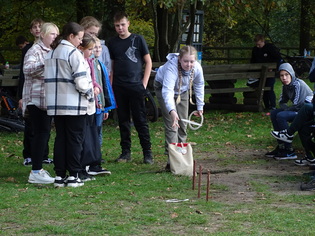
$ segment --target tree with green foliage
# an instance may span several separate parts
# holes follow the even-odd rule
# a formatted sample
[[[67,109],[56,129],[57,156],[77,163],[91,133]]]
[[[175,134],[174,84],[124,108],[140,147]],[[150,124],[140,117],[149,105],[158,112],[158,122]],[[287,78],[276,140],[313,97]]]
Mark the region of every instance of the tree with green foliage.
[[[191,44],[192,40],[192,33],[194,25],[192,22],[194,22],[194,18],[197,7],[201,5],[196,3],[200,2],[200,3],[204,1],[191,0],[189,1],[183,0],[168,0],[164,1],[156,0],[148,0],[148,4],[150,5],[153,12],[153,20],[154,24],[155,39],[153,59],[156,61],[166,61],[166,56],[169,52],[173,52],[178,50],[180,39],[183,33],[189,28],[189,33],[187,39],[187,44]],[[189,17],[185,23],[183,21],[183,9],[189,9]]]
[[[177,51],[182,34],[188,30],[187,44],[191,44],[194,18],[196,10],[202,10],[204,14],[204,23],[203,46],[233,46],[248,47],[253,45],[252,39],[255,34],[262,33],[279,47],[299,47],[300,54],[306,48],[315,47],[315,32],[314,26],[315,20],[315,1],[307,0],[225,0],[118,0],[105,1],[93,0],[88,1],[76,0],[63,1],[59,0],[50,1],[46,0],[1,0],[0,13],[0,42],[1,52],[9,62],[18,62],[21,53],[15,45],[16,36],[23,35],[30,39],[29,25],[33,18],[39,18],[53,22],[61,28],[66,22],[71,21],[79,22],[83,16],[92,15],[102,22],[103,26],[99,37],[107,40],[115,34],[113,26],[113,17],[116,12],[122,10],[127,12],[132,22],[131,27],[132,32],[143,34],[150,47],[154,48],[153,57],[154,61],[164,61],[167,53]],[[183,18],[183,10],[189,10],[189,20],[184,23]]]

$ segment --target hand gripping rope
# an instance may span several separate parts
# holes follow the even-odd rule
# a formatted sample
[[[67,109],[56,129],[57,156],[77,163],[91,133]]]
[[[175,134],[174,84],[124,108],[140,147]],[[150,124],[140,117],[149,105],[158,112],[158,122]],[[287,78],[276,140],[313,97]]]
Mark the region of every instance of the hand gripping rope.
[[[196,112],[199,112],[197,111],[198,110],[194,111],[190,114],[188,119],[181,119],[181,120],[189,125],[190,129],[195,130],[199,129],[203,124],[204,119],[203,115],[200,116],[201,120],[200,123],[199,123],[192,121],[191,120],[192,115]]]

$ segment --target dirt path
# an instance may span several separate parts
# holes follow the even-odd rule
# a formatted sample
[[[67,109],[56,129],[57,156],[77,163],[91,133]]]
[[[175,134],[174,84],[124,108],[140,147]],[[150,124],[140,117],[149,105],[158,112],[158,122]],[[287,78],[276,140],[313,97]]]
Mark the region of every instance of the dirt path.
[[[258,199],[262,199],[266,198],[251,187],[253,182],[256,183],[270,186],[270,191],[278,195],[294,194],[299,195],[308,195],[314,193],[311,191],[300,191],[300,183],[308,179],[302,176],[303,173],[310,172],[309,167],[302,167],[294,165],[293,160],[285,160],[279,161],[272,158],[266,158],[263,154],[268,150],[256,150],[253,154],[253,150],[244,150],[234,149],[230,147],[224,154],[226,159],[229,156],[236,157],[240,164],[229,165],[223,165],[224,161],[218,157],[216,153],[207,154],[207,157],[201,157],[195,158],[197,164],[197,171],[200,164],[204,169],[203,180],[202,182],[204,186],[201,186],[205,189],[207,175],[206,174],[208,168],[212,173],[210,179],[211,186],[221,186],[210,190],[211,200],[227,203],[231,203],[252,202]],[[243,163],[249,163],[247,166]],[[290,179],[287,181],[284,179]]]

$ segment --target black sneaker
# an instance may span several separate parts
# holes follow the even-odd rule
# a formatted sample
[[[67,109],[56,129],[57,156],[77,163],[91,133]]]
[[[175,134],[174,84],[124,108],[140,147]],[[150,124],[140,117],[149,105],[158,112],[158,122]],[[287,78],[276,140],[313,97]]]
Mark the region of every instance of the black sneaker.
[[[85,182],[95,180],[95,177],[94,177],[90,175],[85,171],[83,171],[79,173],[78,176],[82,182]]]
[[[303,191],[310,191],[315,190],[315,179],[313,179],[307,183],[305,183],[301,184],[300,189]]]
[[[315,159],[313,158],[314,159],[310,159],[306,156],[305,158],[299,160],[295,160],[294,164],[300,166],[304,166],[308,165],[311,166],[315,166]]]
[[[119,162],[127,162],[131,161],[131,153],[129,152],[124,152],[114,161]]]
[[[44,164],[53,164],[53,159],[48,158],[46,159],[45,159],[41,162]]]
[[[66,185],[66,183],[67,177],[63,178],[60,176],[56,176],[55,179],[54,183],[54,187],[65,187]]]
[[[289,135],[287,132],[287,130],[283,130],[281,131],[271,131],[271,135],[275,138],[282,141],[289,143],[292,143],[294,135]]]
[[[103,168],[99,165],[95,166],[91,166],[89,167],[87,172],[88,174],[93,176],[101,174],[110,175],[111,175],[111,172],[108,170],[104,168]]]
[[[79,177],[71,176],[70,176],[66,179],[66,183],[68,187],[79,187],[84,185],[84,181],[83,183]]]
[[[274,158],[278,160],[289,160],[296,159],[297,157],[297,156],[294,151],[295,150],[291,150],[283,149],[285,150],[281,150],[278,154],[276,154]]]
[[[272,151],[266,153],[265,156],[267,157],[274,158],[279,152],[279,147],[277,144],[277,147]]]
[[[32,159],[30,158],[25,158],[23,162],[23,165],[26,166],[32,166]]]
[[[143,152],[144,156],[144,161],[142,161],[146,164],[152,164],[154,163],[153,159],[152,152],[151,150],[146,150]]]

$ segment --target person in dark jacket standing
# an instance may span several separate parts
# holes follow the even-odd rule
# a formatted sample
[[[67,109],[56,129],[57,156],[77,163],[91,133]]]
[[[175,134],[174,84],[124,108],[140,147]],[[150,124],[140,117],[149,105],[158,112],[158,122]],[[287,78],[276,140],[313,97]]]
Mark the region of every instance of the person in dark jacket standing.
[[[282,62],[283,61],[279,50],[271,43],[267,43],[266,44],[264,35],[260,34],[257,34],[254,39],[255,45],[255,47],[253,47],[252,52],[250,63],[277,63],[278,67]],[[275,78],[273,77],[271,78],[267,78],[266,82],[265,87],[270,87],[270,91],[265,91],[263,95],[263,99],[264,105],[266,110],[274,110],[276,107],[276,96],[274,90]]]

